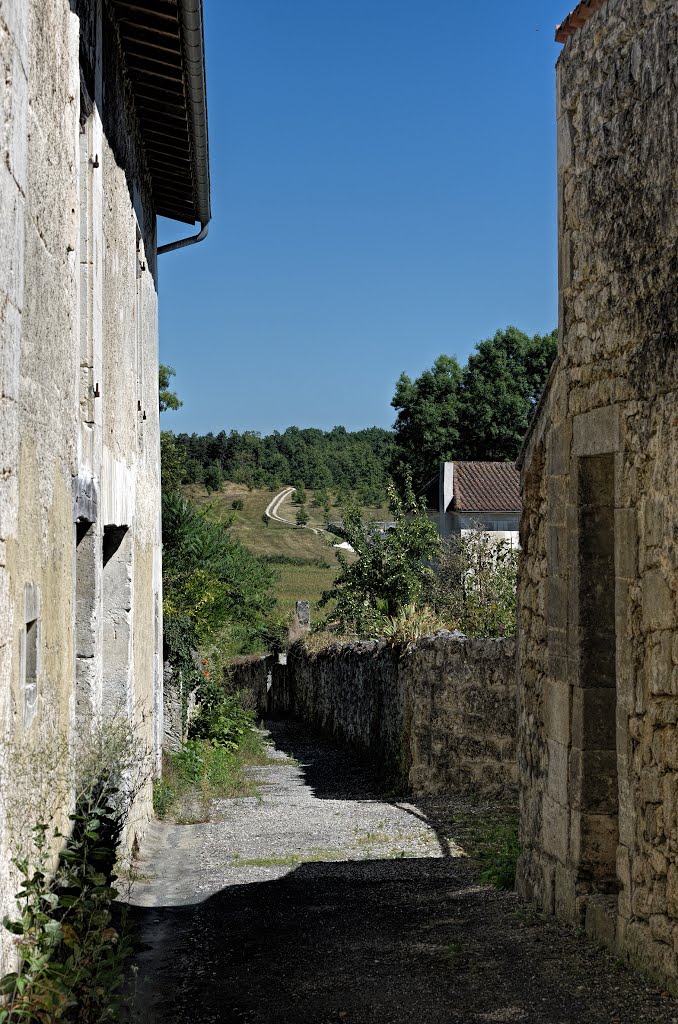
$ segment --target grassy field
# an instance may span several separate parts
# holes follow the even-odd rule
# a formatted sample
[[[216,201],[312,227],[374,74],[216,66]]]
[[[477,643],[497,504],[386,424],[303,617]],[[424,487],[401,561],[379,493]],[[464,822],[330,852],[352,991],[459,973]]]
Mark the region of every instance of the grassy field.
[[[232,534],[254,553],[274,559],[284,557],[304,561],[300,564],[272,564],[278,577],[275,589],[279,613],[286,617],[293,612],[296,600],[307,600],[311,601],[312,621],[328,612],[324,609],[317,610],[317,603],[323,591],[331,587],[338,569],[334,545],[340,538],[325,531],[326,519],[322,508],[313,506],[314,492],[307,491],[308,528],[299,528],[294,524],[297,508],[288,498],[277,512],[289,525],[270,520],[264,521],[265,509],[280,490],[249,490],[246,486],[225,482],[220,492],[208,494],[203,486],[193,485],[186,488],[186,492],[197,505],[210,505],[216,515],[229,515],[233,517]],[[365,516],[380,519],[389,517],[385,509],[364,509]],[[330,520],[341,519],[341,510],[332,506]],[[233,501],[242,501],[242,510],[232,510]]]

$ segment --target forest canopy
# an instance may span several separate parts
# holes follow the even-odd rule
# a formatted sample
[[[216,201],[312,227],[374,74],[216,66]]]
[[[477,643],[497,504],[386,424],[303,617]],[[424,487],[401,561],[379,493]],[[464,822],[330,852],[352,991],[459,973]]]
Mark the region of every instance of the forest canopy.
[[[218,474],[224,479],[256,488],[275,488],[286,484],[301,485],[315,491],[331,489],[357,495],[363,505],[380,506],[385,499],[392,453],[392,434],[378,426],[349,433],[343,426],[326,431],[314,428],[303,429],[293,426],[281,433],[277,432],[265,436],[253,431],[197,435],[180,434],[175,437],[176,444],[184,456],[184,483],[214,483]]]

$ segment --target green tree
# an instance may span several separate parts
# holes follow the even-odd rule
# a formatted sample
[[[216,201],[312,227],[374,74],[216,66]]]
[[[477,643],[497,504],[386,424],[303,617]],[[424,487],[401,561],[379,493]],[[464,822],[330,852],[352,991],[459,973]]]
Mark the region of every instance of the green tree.
[[[161,449],[161,484],[163,492],[169,492],[178,489],[184,478],[186,468],[183,450],[177,445],[173,434],[168,431],[161,431],[160,437]]]
[[[204,483],[208,493],[217,492],[221,490],[223,479],[223,474],[220,465],[216,462],[209,465],[205,471],[204,478]]]
[[[463,369],[454,357],[442,356],[415,381],[402,374],[397,383],[392,405],[399,412],[394,426],[394,446],[391,462],[392,475],[401,488],[407,472],[411,473],[415,489],[419,491],[437,474],[439,462],[455,459],[468,460],[511,461],[515,459],[557,350],[557,332],[532,338],[512,326],[479,343]]]
[[[531,338],[514,327],[508,327],[491,338],[479,343],[464,369],[459,408],[458,458],[503,461],[515,461],[557,350],[557,332]]]
[[[226,653],[236,654],[257,650],[267,630],[274,603],[272,588],[274,573],[265,563],[254,556],[229,535],[230,521],[210,519],[210,508],[199,510],[179,493],[163,495],[162,531],[163,535],[163,608],[168,620],[183,620],[189,623],[200,649],[213,642],[225,638]]]
[[[336,600],[336,615],[344,628],[365,636],[378,635],[387,618],[396,615],[407,605],[419,605],[430,584],[432,571],[428,563],[435,557],[440,543],[436,527],[426,514],[423,504],[414,496],[411,486],[406,486],[405,498],[401,499],[394,487],[388,489],[395,526],[386,532],[373,522],[364,522],[356,506],[345,509],[343,523],[344,536],[359,557],[350,561],[342,551],[337,552],[340,572],[332,588],[323,594],[319,605],[324,606]]]
[[[296,522],[297,526],[302,527],[306,526],[309,521],[309,515],[304,505],[300,505],[297,511],[296,516]]]
[[[292,495],[292,503],[299,505],[305,505],[307,501],[307,496],[304,484],[300,482],[296,486],[295,490]]]
[[[176,375],[176,371],[170,366],[166,364],[159,364],[159,408],[160,412],[179,409],[183,404],[176,393],[170,389],[170,382],[172,377]]]
[[[437,473],[439,462],[456,457],[459,432],[459,393],[463,372],[456,358],[441,355],[430,370],[425,371],[413,381],[404,372],[398,380],[391,404],[398,412],[394,428],[395,445],[391,465],[392,475],[402,489],[408,473],[417,492]]]

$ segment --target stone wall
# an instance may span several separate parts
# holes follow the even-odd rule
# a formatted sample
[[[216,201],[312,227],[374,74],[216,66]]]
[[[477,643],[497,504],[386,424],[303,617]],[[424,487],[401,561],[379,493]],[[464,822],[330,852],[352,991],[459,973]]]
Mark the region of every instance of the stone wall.
[[[228,691],[238,690],[242,693],[245,706],[255,711],[257,715],[266,715],[268,707],[268,693],[272,675],[273,664],[278,661],[277,657],[269,656],[252,655],[235,658],[231,663],[226,682]]]
[[[67,752],[88,736],[104,711],[127,717],[150,763],[126,840],[131,845],[151,812],[150,770],[158,763],[162,714],[158,358],[155,219],[150,182],[110,5],[100,0],[83,0],[76,5],[64,0],[4,0],[0,4],[0,606],[0,914],[12,910],[16,882],[10,864],[29,831],[51,803],[68,812]],[[21,814],[11,804],[21,792]],[[0,937],[0,974],[4,964]]]
[[[516,712],[515,645],[513,640],[469,640],[444,632],[401,649],[378,642],[358,642],[311,653],[301,642],[290,649],[285,666],[272,659],[269,666],[272,676],[269,710],[272,715],[292,715],[381,763],[388,772],[406,780],[410,788],[418,794],[473,793],[486,796],[508,794],[516,783],[515,746]],[[240,685],[239,669],[234,670],[234,685]]]
[[[522,570],[519,591],[519,754],[523,853],[518,876],[519,891],[570,922],[585,922],[590,931],[676,988],[678,975],[678,554],[675,525],[678,520],[678,299],[675,285],[678,226],[675,173],[678,155],[678,4],[675,0],[608,0],[567,42],[557,68],[560,314],[558,359],[523,454]]]

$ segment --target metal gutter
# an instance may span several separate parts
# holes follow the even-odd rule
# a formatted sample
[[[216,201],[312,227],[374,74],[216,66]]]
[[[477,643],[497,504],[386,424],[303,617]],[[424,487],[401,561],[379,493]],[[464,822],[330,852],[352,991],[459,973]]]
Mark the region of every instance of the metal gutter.
[[[191,133],[191,148],[195,210],[202,229],[196,234],[158,247],[158,255],[198,243],[206,237],[211,216],[207,103],[203,15],[202,0],[179,0],[179,12],[185,68],[185,86]]]

